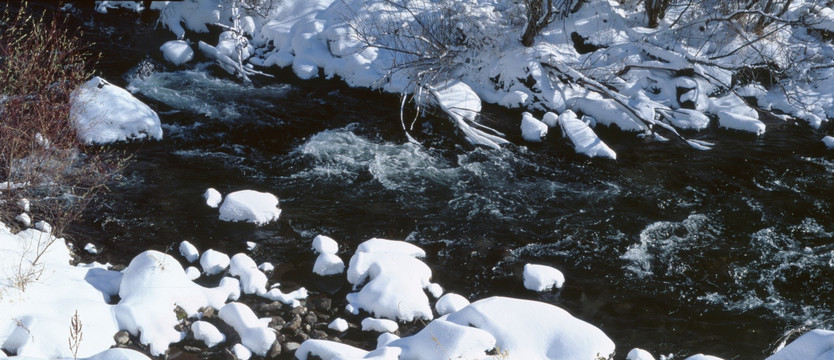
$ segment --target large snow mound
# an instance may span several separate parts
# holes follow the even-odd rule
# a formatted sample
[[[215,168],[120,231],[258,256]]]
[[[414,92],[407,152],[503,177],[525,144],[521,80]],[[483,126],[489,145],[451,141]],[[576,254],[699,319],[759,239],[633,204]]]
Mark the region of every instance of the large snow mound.
[[[257,225],[263,225],[279,218],[281,210],[277,208],[279,201],[275,195],[269,193],[250,190],[242,190],[228,194],[219,208],[220,214],[219,219],[226,221],[244,221],[253,223]]]
[[[159,117],[151,108],[137,99],[127,91],[106,81],[98,76],[81,85],[72,95],[71,117],[74,121],[79,139],[88,144],[104,144],[133,139],[141,139],[150,138],[160,140],[163,135]]]

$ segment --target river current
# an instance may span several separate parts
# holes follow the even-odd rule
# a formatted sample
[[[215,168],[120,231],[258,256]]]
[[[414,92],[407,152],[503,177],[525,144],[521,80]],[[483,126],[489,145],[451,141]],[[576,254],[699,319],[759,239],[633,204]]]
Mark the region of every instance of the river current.
[[[710,354],[726,358],[763,359],[786,330],[798,327],[830,326],[834,308],[834,154],[819,141],[832,127],[815,130],[793,122],[767,120],[767,133],[757,137],[712,128],[691,136],[717,143],[713,150],[700,151],[678,143],[648,141],[610,129],[599,129],[600,137],[619,154],[616,162],[579,156],[562,140],[556,128],[542,144],[525,144],[519,134],[520,113],[487,106],[484,116],[500,126],[516,144],[498,151],[465,145],[444,118],[429,114],[419,120],[413,134],[422,144],[409,143],[401,129],[397,97],[364,89],[352,89],[335,80],[300,81],[285,69],[246,85],[201,59],[178,69],[164,63],[157,47],[174,36],[153,26],[153,19],[120,12],[103,15],[75,9],[90,38],[104,54],[99,71],[110,81],[127,88],[161,115],[164,140],[117,146],[136,155],[122,178],[74,230],[73,241],[98,244],[103,259],[122,264],[146,248],[174,251],[181,240],[191,241],[202,250],[213,248],[232,254],[246,249],[247,240],[258,243],[252,257],[278,265],[276,276],[285,284],[298,284],[320,292],[337,292],[312,276],[311,238],[322,233],[340,241],[342,258],[347,261],[358,243],[373,237],[407,240],[424,248],[436,282],[472,300],[499,294],[550,302],[601,328],[615,341],[620,358],[634,346],[659,354]],[[280,198],[281,220],[263,227],[218,221],[217,210],[207,207],[200,195],[211,186],[223,193],[246,189],[272,192]],[[536,293],[523,289],[520,272],[525,263],[546,264],[560,269],[568,278],[562,291]]]

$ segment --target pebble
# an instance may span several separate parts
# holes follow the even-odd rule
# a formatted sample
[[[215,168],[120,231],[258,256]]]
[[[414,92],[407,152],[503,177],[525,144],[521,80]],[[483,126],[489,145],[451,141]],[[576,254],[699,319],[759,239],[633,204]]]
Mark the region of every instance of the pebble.
[[[115,342],[119,345],[127,345],[130,341],[130,334],[126,331],[123,330],[118,332],[114,335],[114,338]]]
[[[300,347],[300,343],[294,342],[287,342],[283,344],[283,352],[294,352]]]

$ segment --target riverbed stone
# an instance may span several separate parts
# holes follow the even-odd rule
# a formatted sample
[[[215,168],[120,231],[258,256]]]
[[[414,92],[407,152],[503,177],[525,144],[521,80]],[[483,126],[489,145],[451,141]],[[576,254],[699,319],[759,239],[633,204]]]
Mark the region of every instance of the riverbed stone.
[[[300,343],[296,342],[287,342],[283,344],[283,347],[282,352],[291,353],[295,352],[300,346]]]
[[[130,341],[130,333],[124,330],[122,330],[117,332],[114,336],[114,338],[115,342],[119,345],[128,345]]]

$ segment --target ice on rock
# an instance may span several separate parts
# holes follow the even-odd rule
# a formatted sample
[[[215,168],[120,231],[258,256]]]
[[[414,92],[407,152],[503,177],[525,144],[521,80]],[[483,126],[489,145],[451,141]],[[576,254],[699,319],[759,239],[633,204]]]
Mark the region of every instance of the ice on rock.
[[[765,360],[802,360],[806,359],[825,360],[834,359],[834,331],[829,330],[815,329],[804,334],[787,345]]]
[[[334,330],[338,332],[344,332],[348,330],[349,326],[348,322],[345,319],[341,318],[337,318],[331,322],[328,326],[328,328]]]
[[[244,304],[236,302],[231,302],[221,308],[217,316],[233,328],[240,335],[242,344],[253,353],[264,357],[269,351],[276,339],[276,333],[270,328],[264,325],[250,308]]]
[[[190,45],[185,40],[172,40],[163,44],[160,49],[163,53],[165,59],[173,64],[178,66],[190,61],[193,59],[194,52]]]
[[[401,358],[406,359],[424,360],[443,359],[481,359],[486,358],[486,353],[496,347],[496,338],[488,332],[478,328],[437,319],[433,321],[415,335],[393,341],[386,346],[391,347],[398,347],[402,349],[402,354]],[[521,359],[554,358],[549,356],[536,356],[534,357],[517,357]]]
[[[125,270],[119,290],[120,302],[114,308],[115,315],[121,328],[140,338],[140,342],[149,346],[152,355],[160,355],[166,352],[170,344],[184,339],[185,334],[175,329],[179,323],[174,308],[179,307],[190,317],[196,316],[199,309],[205,307],[219,308],[239,289],[228,289],[222,281],[219,287],[211,289],[202,287],[189,280],[182,266],[172,257],[157,251],[145,251],[133,259]]]
[[[510,359],[529,359],[540,358],[563,359],[594,359],[599,356],[606,357],[615,351],[614,343],[598,328],[574,317],[564,310],[553,305],[541,302],[501,297],[491,297],[474,303],[448,316],[446,320],[463,326],[471,326],[488,332],[497,339],[496,346],[503,351],[507,351]]]
[[[268,193],[251,190],[242,190],[228,194],[220,207],[220,220],[227,221],[245,221],[253,223],[257,225],[263,225],[279,218],[281,210],[277,208],[279,201],[275,195]]]
[[[226,338],[224,334],[219,331],[213,324],[205,321],[196,321],[192,323],[191,328],[195,339],[203,342],[209,348],[213,347],[220,343],[225,342]]]
[[[345,265],[342,259],[338,256],[334,254],[326,253],[321,253],[317,258],[314,264],[313,268],[313,272],[318,275],[323,276],[328,276],[337,275],[343,273],[345,268]]]
[[[616,159],[616,153],[607,146],[593,131],[587,124],[577,118],[576,114],[572,110],[567,110],[558,116],[558,122],[562,130],[564,136],[568,138],[575,149],[576,152],[592,157],[603,157],[612,159]]]
[[[361,324],[362,328],[362,331],[390,332],[392,333],[397,331],[398,327],[397,323],[391,320],[385,319],[378,319],[369,317],[362,320]]]
[[[199,251],[194,245],[187,241],[182,241],[179,247],[180,254],[190,263],[192,263],[198,259],[199,259]]]
[[[203,197],[205,200],[207,205],[213,208],[217,208],[222,201],[222,194],[214,188],[209,188],[204,192]]]
[[[527,289],[540,292],[549,290],[553,288],[560,288],[564,285],[565,279],[561,271],[551,267],[543,265],[531,264],[524,265],[523,278],[524,285]]]
[[[834,149],[834,137],[830,136],[825,136],[822,140],[822,141],[828,149]]]
[[[203,270],[206,275],[216,275],[226,270],[230,264],[230,259],[228,255],[224,253],[211,249],[205,251],[200,258],[200,264]]]
[[[361,244],[350,261],[347,277],[349,282],[356,287],[365,284],[358,292],[347,294],[347,300],[354,309],[363,309],[378,317],[408,321],[419,319],[429,320],[434,318],[424,289],[430,285],[431,272],[430,268],[414,256],[424,256],[425,252],[417,246],[405,242],[380,239],[371,239]]]
[[[264,294],[267,292],[266,287],[268,280],[267,276],[259,270],[255,261],[245,254],[240,253],[233,256],[230,261],[230,274],[233,276],[238,276],[240,279],[242,289],[245,294]]]
[[[525,112],[522,114],[521,129],[522,136],[526,141],[535,142],[541,142],[546,135],[549,127],[543,122],[537,119],[529,112]]]
[[[648,351],[641,349],[637,348],[633,348],[627,355],[626,360],[655,360],[654,356],[649,353]]]
[[[466,298],[460,295],[452,293],[448,293],[440,298],[435,305],[435,308],[439,315],[445,315],[453,313],[469,305],[470,303]]]
[[[131,139],[141,139],[150,138],[160,140],[163,135],[159,117],[151,108],[134,97],[127,91],[106,81],[99,77],[95,77],[73,91],[70,118],[74,119],[77,133],[80,140],[88,144],[104,144]]]
[[[322,235],[317,235],[313,240],[313,249],[320,254],[336,254],[338,251],[338,243],[333,239],[329,237]]]

